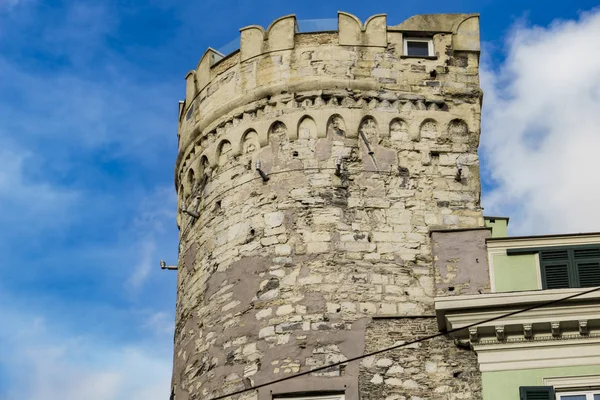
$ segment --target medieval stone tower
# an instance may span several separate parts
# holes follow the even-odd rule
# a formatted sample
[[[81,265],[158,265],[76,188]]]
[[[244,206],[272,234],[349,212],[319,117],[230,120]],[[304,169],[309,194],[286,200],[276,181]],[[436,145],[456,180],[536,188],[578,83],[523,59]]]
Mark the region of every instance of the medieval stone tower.
[[[179,146],[175,178],[179,202],[180,249],[173,382],[175,400],[208,399],[438,331],[432,307],[436,290],[430,230],[482,227],[478,150],[482,94],[479,84],[479,16],[471,14],[418,15],[391,27],[385,15],[374,15],[363,24],[356,16],[339,12],[337,31],[299,33],[295,16],[284,16],[267,27],[251,26],[241,29],[241,49],[226,57],[209,48],[186,80],[186,99],[180,105]],[[474,356],[448,339],[441,338],[237,395],[237,399],[309,398],[382,399],[475,399],[480,397],[480,383]]]

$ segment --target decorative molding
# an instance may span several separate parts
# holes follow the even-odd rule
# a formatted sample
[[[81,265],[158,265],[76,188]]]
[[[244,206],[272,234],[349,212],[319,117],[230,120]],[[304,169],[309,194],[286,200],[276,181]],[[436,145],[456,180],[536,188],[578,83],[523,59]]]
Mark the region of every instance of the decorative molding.
[[[262,98],[243,104],[225,113],[225,117],[214,119],[206,116],[202,119],[211,121],[196,134],[192,133],[200,128],[197,121],[202,105],[198,98],[186,103],[187,109],[182,111],[186,113],[193,107],[192,117],[183,120],[180,127],[180,136],[193,136],[193,141],[184,144],[186,150],[179,153],[178,158],[177,170],[183,172],[187,168],[185,162],[189,160],[191,151],[205,142],[211,137],[219,136],[219,130],[223,130],[229,126],[234,126],[240,121],[256,120],[259,114],[267,114],[272,110],[274,114],[283,108],[289,109],[304,110],[309,113],[314,109],[322,112],[323,107],[334,107],[338,109],[337,113],[350,107],[366,107],[376,112],[381,112],[398,117],[397,113],[416,112],[422,111],[426,112],[435,111],[445,112],[449,111],[448,104],[442,100],[432,99],[427,99],[423,96],[410,95],[387,92],[383,95],[375,90],[355,91],[350,92],[346,90],[315,90],[311,91],[300,91],[282,96],[274,96],[269,100]],[[275,115],[271,118],[279,118]]]
[[[479,341],[478,330],[478,328],[476,327],[471,327],[473,328],[469,328],[469,339],[471,342],[475,342]]]
[[[532,339],[533,337],[533,331],[532,324],[524,324],[523,327],[523,334],[526,340],[527,339]]]
[[[558,390],[564,390],[581,388],[596,387],[600,387],[600,375],[589,375],[585,376],[557,377],[543,378],[543,386],[552,386]]]
[[[537,236],[510,238],[491,238],[486,240],[486,243],[489,250],[501,250],[516,249],[533,248],[559,246],[569,246],[595,244],[600,244],[600,233],[590,233],[583,235],[559,235]]]
[[[600,335],[586,337],[577,335],[577,337],[569,340],[522,340],[518,342],[508,340],[502,343],[488,344],[480,343],[472,345],[477,354],[481,372],[485,372],[558,367],[592,365],[600,365]]]
[[[461,328],[531,306],[565,298],[570,295],[582,292],[586,289],[558,289],[552,290],[440,297],[435,299],[436,316],[441,330],[452,330],[451,337],[458,339],[470,339],[473,347],[477,353],[481,372],[583,365],[600,365],[600,333],[597,329],[600,325],[600,292],[595,292],[557,304],[534,309],[466,329]]]
[[[535,343],[548,342],[563,341],[583,339],[589,338],[593,339],[600,338],[600,333],[594,333],[586,336],[578,334],[566,334],[556,337],[552,336],[544,335],[535,336],[530,339],[523,337],[513,337],[507,338],[503,341],[498,341],[497,338],[489,339],[482,339],[480,337],[478,343],[472,343],[482,346],[491,346],[505,344],[511,344],[526,343],[537,342]]]
[[[434,298],[436,313],[452,311],[471,311],[475,309],[504,309],[505,313],[509,307],[522,308],[521,306],[554,301],[559,300],[568,296],[586,291],[586,289],[578,288],[570,288],[566,289],[558,289],[527,291],[503,293],[492,293],[469,295],[438,297]],[[600,291],[586,294],[579,297],[565,301],[566,304],[583,301],[600,303]],[[550,308],[544,308],[545,311]]]
[[[553,337],[559,337],[561,333],[560,330],[560,322],[558,321],[556,322],[551,322],[551,332]]]
[[[588,322],[587,320],[580,320],[578,326],[579,324],[579,331],[580,335],[589,335],[589,331]]]
[[[340,92],[321,91],[313,92],[297,93],[272,99],[270,104],[259,100],[238,113],[233,111],[224,118],[214,122],[211,129],[207,129],[205,134],[198,136],[180,161],[175,181],[178,188],[188,170],[194,166],[200,157],[207,157],[211,166],[216,168],[218,156],[218,144],[226,140],[232,144],[232,157],[240,155],[242,147],[243,133],[251,130],[258,133],[260,148],[269,144],[269,130],[274,121],[283,121],[287,127],[287,136],[290,141],[295,139],[298,120],[308,116],[316,121],[318,137],[326,137],[327,125],[333,115],[344,119],[349,133],[357,131],[359,121],[354,121],[352,113],[347,110],[343,99],[352,99],[355,105],[365,105],[371,109],[369,116],[375,120],[379,130],[379,138],[390,137],[390,125],[398,119],[397,111],[411,103],[415,113],[421,111],[426,112],[434,110],[447,111],[448,107],[443,101],[429,100],[416,96],[401,99],[402,95],[397,95],[397,100],[371,92],[348,94],[344,91]],[[437,119],[440,132],[448,131],[450,122],[457,120],[455,115],[443,113]],[[277,115],[279,109],[277,105],[282,101],[291,112],[284,115]],[[330,106],[332,110],[323,109],[323,106]],[[415,126],[423,121],[417,119]],[[424,120],[431,117],[423,115]],[[461,120],[470,131],[466,122]]]
[[[505,333],[505,327],[503,326],[495,326],[495,332],[497,340],[501,342],[505,341],[506,338]]]

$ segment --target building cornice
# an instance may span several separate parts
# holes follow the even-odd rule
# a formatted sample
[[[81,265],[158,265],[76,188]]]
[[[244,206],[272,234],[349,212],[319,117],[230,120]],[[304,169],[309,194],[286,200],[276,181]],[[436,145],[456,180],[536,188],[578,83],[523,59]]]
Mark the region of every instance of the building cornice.
[[[478,355],[481,371],[496,371],[574,365],[600,365],[600,292],[593,292],[574,298],[501,318],[503,316],[536,304],[543,304],[563,299],[586,290],[587,289],[558,289],[505,293],[498,293],[434,298],[438,327],[443,331],[450,331],[450,336],[458,340],[468,340]],[[478,323],[494,318],[499,318],[490,322]],[[467,329],[460,328],[478,324]]]

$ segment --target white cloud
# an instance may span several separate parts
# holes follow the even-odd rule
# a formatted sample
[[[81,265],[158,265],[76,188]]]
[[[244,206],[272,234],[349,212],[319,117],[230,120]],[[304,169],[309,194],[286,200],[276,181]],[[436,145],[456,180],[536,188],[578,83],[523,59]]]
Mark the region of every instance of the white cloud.
[[[486,214],[499,214],[511,216],[512,234],[553,233],[600,231],[600,186],[597,175],[600,144],[600,52],[600,10],[583,14],[577,21],[557,21],[545,28],[541,27],[516,26],[512,35],[507,41],[507,57],[504,63],[494,70],[489,63],[482,67],[482,85],[485,91],[481,156],[486,160],[486,171],[495,183],[495,188],[483,196]]]
[[[175,208],[173,205],[175,201],[175,194],[174,190],[164,187],[158,187],[152,195],[144,198],[137,208],[137,213],[131,224],[130,230],[133,232],[142,232],[137,251],[136,264],[127,282],[128,288],[136,291],[140,289],[149,277],[152,270],[158,271],[160,258],[166,256],[157,254],[157,238],[166,232],[166,223],[175,221]]]
[[[44,224],[60,222],[66,223],[69,218],[68,209],[81,197],[77,191],[72,189],[65,189],[42,182],[38,182],[27,176],[24,168],[28,160],[33,159],[33,155],[21,147],[13,144],[4,139],[2,131],[0,130],[0,175],[0,204],[2,208],[0,215],[0,223],[14,223],[26,221],[35,221],[37,230]]]
[[[170,313],[162,312],[157,312],[151,315],[150,315],[146,322],[145,327],[149,328],[155,333],[160,336],[168,336],[172,337],[174,333],[175,324],[174,323],[173,317]]]
[[[139,259],[137,264],[134,268],[133,272],[129,279],[128,284],[133,290],[137,290],[141,287],[148,277],[151,271],[152,267],[158,268],[158,262],[154,258],[156,247],[155,243],[153,239],[147,239],[141,243],[138,255]]]
[[[7,392],[0,391],[0,397],[6,400],[26,399],[31,400],[160,400],[168,398],[170,385],[171,357],[163,351],[161,342],[145,347],[134,347],[103,342],[102,338],[92,337],[80,337],[61,331],[59,327],[47,322],[44,318],[33,316],[23,316],[20,310],[0,309],[3,316],[3,323],[0,329],[0,338],[4,336],[3,342],[0,346],[0,367],[5,366],[9,371],[11,385]],[[12,327],[21,327],[16,331],[8,331]]]

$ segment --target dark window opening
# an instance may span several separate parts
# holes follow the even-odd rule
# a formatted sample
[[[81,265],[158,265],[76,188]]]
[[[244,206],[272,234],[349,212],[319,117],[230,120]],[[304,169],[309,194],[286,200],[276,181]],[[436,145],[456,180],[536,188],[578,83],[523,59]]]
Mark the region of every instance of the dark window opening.
[[[429,42],[425,41],[413,41],[407,40],[406,47],[408,56],[416,56],[425,57],[429,56]]]

